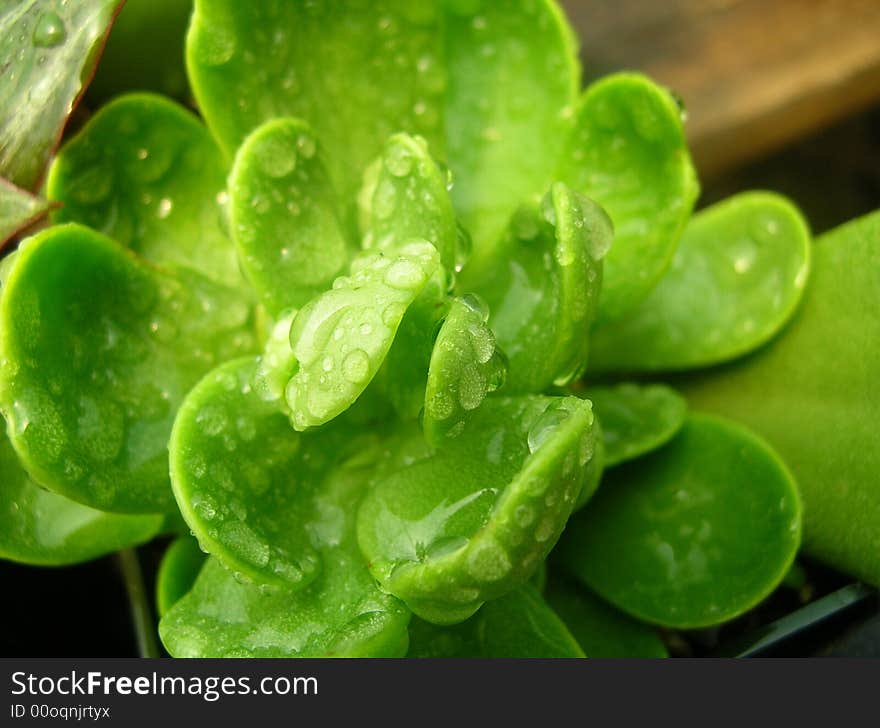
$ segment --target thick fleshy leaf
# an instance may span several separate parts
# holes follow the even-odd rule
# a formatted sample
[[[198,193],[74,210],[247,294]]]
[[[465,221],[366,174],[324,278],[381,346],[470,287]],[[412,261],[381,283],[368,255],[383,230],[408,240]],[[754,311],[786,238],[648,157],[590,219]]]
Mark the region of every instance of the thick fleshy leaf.
[[[631,615],[650,622],[678,628],[696,628],[720,623],[738,616],[767,596],[781,581],[792,562],[800,542],[801,506],[795,483],[785,466],[765,443],[740,426],[706,415],[690,415],[682,430],[668,445],[652,454],[609,472],[589,506],[570,523],[559,546],[560,564],[604,598]]]
[[[0,306],[0,406],[9,424],[10,437],[26,469],[42,485],[92,507],[121,512],[159,512],[175,507],[168,477],[167,443],[177,406],[194,383],[217,363],[253,350],[254,338],[249,320],[250,310],[237,293],[182,269],[175,277],[138,261],[129,251],[94,231],[74,224],[52,227],[23,243],[9,272]]]
[[[776,447],[796,476],[805,503],[804,548],[811,555],[880,587],[880,449],[877,445],[880,405],[880,387],[878,383],[880,350],[880,211],[821,236],[813,246],[811,280],[799,309],[780,337],[747,358],[701,375],[691,375],[677,382],[693,405],[719,412],[748,424]]]
[[[469,285],[487,301],[491,313],[490,322],[499,344],[510,359],[509,391],[541,392],[553,384],[566,384],[586,367],[589,341],[587,332],[593,319],[602,279],[602,259],[611,243],[611,225],[603,210],[589,199],[572,192],[563,184],[554,184],[539,206],[525,205],[517,212],[505,236],[494,252],[497,257],[491,271],[478,281],[466,280],[464,289]]]
[[[554,169],[571,125],[580,79],[575,40],[559,7],[549,0],[530,2],[449,2],[446,23],[446,59],[448,78],[446,109],[448,159],[455,181],[452,193],[456,208],[474,239],[474,251],[470,266],[476,279],[494,264],[496,246],[509,219],[521,203],[540,197],[554,179]]]
[[[592,401],[594,412],[602,426],[606,468],[641,456],[663,445],[677,433],[685,421],[687,408],[684,398],[667,386],[656,384],[645,384],[625,383],[611,386],[590,386],[580,395]]]
[[[333,284],[333,288],[309,302],[297,313],[290,330],[291,347],[299,366],[287,386],[285,395],[295,429],[302,430],[327,422],[348,408],[361,394],[373,378],[386,357],[402,318],[439,267],[439,255],[431,244],[424,241],[408,243],[396,255],[387,257],[379,253],[365,253],[352,263],[350,276],[338,278]]]
[[[321,573],[305,589],[273,588],[238,582],[214,557],[208,560],[191,591],[169,611],[160,623],[160,635],[169,653],[178,657],[252,656],[260,657],[399,657],[406,653],[409,613],[400,601],[378,589],[358,550],[354,530],[357,505],[374,470],[370,467],[359,467],[356,462],[336,468],[324,482],[307,517],[321,552]]]
[[[106,234],[153,263],[189,268],[228,286],[243,285],[236,252],[226,232],[225,209],[226,164],[204,125],[186,109],[161,97],[149,94],[132,94],[120,98],[103,107],[61,151],[51,167],[48,183],[48,196],[62,204],[53,214],[53,222],[78,222]]]
[[[152,91],[183,101],[189,95],[184,62],[184,40],[193,5],[192,0],[126,0],[109,37],[94,78],[89,88],[86,102],[91,109],[118,95],[135,90]]]
[[[50,207],[49,202],[15,186],[0,177],[0,248],[17,233],[31,225],[48,213]]]
[[[599,309],[599,321],[619,318],[646,297],[667,269],[699,192],[699,185],[689,156],[678,105],[670,93],[640,74],[622,73],[609,76],[594,83],[585,90],[577,106],[575,127],[562,154],[557,176],[576,190],[593,198],[606,210],[614,224],[614,244],[605,261],[605,273]]]
[[[426,658],[576,658],[585,657],[577,642],[560,619],[533,586],[526,585],[512,593],[487,603],[469,620],[451,627],[441,627],[414,617],[409,628],[410,645],[407,657]]]
[[[182,598],[189,592],[206,560],[206,556],[200,549],[197,541],[193,537],[186,536],[175,539],[165,552],[160,563],[156,579],[156,606],[159,617],[163,616]]]
[[[206,376],[186,397],[177,415],[170,445],[171,478],[179,509],[203,548],[242,578],[276,586],[305,587],[320,571],[319,545],[321,524],[310,521],[329,470],[348,456],[374,447],[373,433],[332,425],[303,434],[291,431],[289,420],[273,403],[265,401],[252,386],[258,363],[252,357],[226,363]]]
[[[600,599],[583,587],[554,581],[545,594],[546,600],[566,626],[588,657],[595,658],[659,658],[668,656],[667,649],[654,628],[631,618]]]
[[[490,398],[474,412],[456,442],[429,459],[423,460],[380,479],[363,500],[358,517],[358,539],[372,572],[386,590],[401,598],[418,616],[437,624],[452,624],[468,618],[487,600],[498,598],[527,581],[556,542],[580,493],[594,447],[591,405],[574,397]]]
[[[319,293],[328,289],[337,275],[345,268],[354,249],[346,238],[338,198],[325,168],[324,156],[311,129],[301,120],[285,118],[271,121],[259,127],[247,138],[237,153],[229,181],[231,230],[246,273],[268,308],[274,313],[293,306],[301,306]]]
[[[444,268],[451,274],[456,268],[456,260],[460,257],[455,212],[447,189],[448,181],[447,173],[439,168],[431,157],[425,139],[404,134],[395,134],[385,145],[379,166],[367,179],[360,195],[361,228],[364,232],[363,247],[391,254],[397,252],[401,247],[414,239],[427,240],[437,248]]]
[[[599,326],[593,331],[591,369],[597,371],[664,371],[696,368],[730,360],[760,346],[775,335],[792,316],[802,296],[809,271],[811,242],[807,225],[797,208],[783,197],[764,191],[740,194],[698,213],[685,231],[669,271],[647,298],[624,319]]]
[[[0,10],[0,67],[3,71],[0,90],[0,174],[19,187],[32,190],[38,187],[53,150],[60,138],[66,120],[92,74],[111,23],[121,4],[121,0],[81,0],[69,3],[47,2],[43,0],[23,0],[5,3]]]
[[[150,540],[160,529],[163,518],[159,515],[125,515],[105,513],[71,501],[62,496],[38,487],[23,470],[11,445],[5,434],[0,434],[0,558],[36,565],[64,565],[85,561]]]
[[[431,356],[424,399],[423,427],[427,441],[436,447],[442,447],[448,439],[460,435],[470,414],[480,406],[488,395],[503,385],[507,374],[507,359],[497,347],[494,335],[487,324],[488,310],[483,301],[472,295],[466,295],[453,302],[436,338]]]
[[[443,63],[441,17],[434,2],[413,3],[408,0],[384,0],[372,3],[307,3],[278,0],[244,3],[234,0],[197,0],[187,40],[187,66],[193,91],[207,123],[230,156],[251,131],[265,121],[286,115],[302,118],[315,129],[324,148],[333,156],[327,159],[331,177],[342,201],[350,206],[345,217],[354,230],[354,204],[364,169],[379,155],[388,136],[402,131],[424,135],[436,155],[443,156],[443,93],[446,87]]]

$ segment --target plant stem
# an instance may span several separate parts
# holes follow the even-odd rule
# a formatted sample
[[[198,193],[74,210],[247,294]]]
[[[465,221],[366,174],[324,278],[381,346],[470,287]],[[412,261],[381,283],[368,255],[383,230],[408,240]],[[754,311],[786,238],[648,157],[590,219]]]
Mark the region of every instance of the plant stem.
[[[121,550],[117,553],[118,561],[127,593],[130,607],[132,620],[136,636],[139,656],[143,658],[158,658],[160,654],[155,632],[155,627],[144,583],[143,575],[136,549],[130,548]]]

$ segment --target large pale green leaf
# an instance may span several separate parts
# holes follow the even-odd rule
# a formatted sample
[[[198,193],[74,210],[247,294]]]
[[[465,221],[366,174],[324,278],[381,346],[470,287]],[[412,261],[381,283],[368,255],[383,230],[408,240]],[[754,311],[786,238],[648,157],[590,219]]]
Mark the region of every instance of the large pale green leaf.
[[[132,94],[119,98],[102,108],[62,149],[51,168],[48,183],[49,198],[62,204],[53,214],[54,222],[78,222],[108,235],[153,263],[190,268],[228,286],[243,285],[236,252],[225,229],[226,164],[204,125],[186,109],[161,97],[149,94]]]
[[[160,512],[174,507],[168,474],[167,444],[177,406],[194,383],[219,362],[254,350],[249,308],[236,293],[183,269],[172,275],[151,267],[111,240],[82,226],[70,224],[51,227],[22,244],[9,271],[0,305],[0,405],[9,425],[10,438],[28,472],[42,485],[92,507],[123,512]]]
[[[685,231],[670,268],[658,285],[625,319],[598,326],[593,333],[591,368],[596,371],[636,371],[681,370],[716,364],[749,352],[772,338],[791,317],[802,296],[809,271],[811,242],[807,225],[797,208],[788,200],[774,193],[752,192],[735,196],[698,213]]]
[[[0,178],[0,247],[17,233],[37,221],[49,211],[49,202],[15,186]]]
[[[621,610],[646,621],[678,628],[695,628],[718,624],[738,616],[767,596],[782,581],[800,545],[801,507],[796,485],[784,464],[764,442],[737,424],[706,415],[690,415],[682,430],[668,445],[645,457],[608,472],[596,496],[570,523],[559,546],[560,563],[573,575]]]
[[[678,383],[694,406],[710,409],[747,423],[776,447],[796,476],[805,501],[804,546],[808,553],[874,584],[880,586],[880,448],[877,443],[880,420],[880,211],[821,236],[813,246],[811,278],[798,312],[778,338],[742,361],[682,379]]]
[[[477,279],[495,260],[494,249],[511,215],[523,201],[537,200],[553,180],[557,161],[572,123],[580,79],[575,40],[558,6],[549,0],[474,2],[447,2],[446,35],[446,59],[448,78],[445,109],[447,133],[448,160],[454,176],[453,197],[458,211],[474,239],[474,253],[469,267]]]
[[[70,112],[91,76],[110,25],[121,4],[121,0],[78,0],[74,2],[48,2],[44,0],[7,1],[0,6],[0,176],[25,189],[36,189]]]
[[[605,261],[605,273],[599,310],[599,321],[618,319],[646,296],[667,269],[699,191],[695,173],[689,157],[678,106],[671,94],[640,74],[623,73],[609,76],[594,83],[585,90],[578,104],[574,129],[561,156],[557,175],[574,189],[595,199],[608,213],[614,225],[614,244]]]
[[[589,403],[573,397],[488,398],[470,417],[459,437],[435,455],[380,478],[363,501],[358,517],[358,540],[373,573],[387,591],[401,598],[418,616],[437,624],[452,624],[470,617],[484,601],[500,597],[528,580],[556,542],[582,489],[594,448],[593,417]]]
[[[267,122],[248,136],[238,151],[229,181],[231,228],[246,274],[268,308],[275,314],[291,306],[300,306],[328,288],[346,265],[353,250],[342,225],[340,203],[325,168],[324,155],[310,127],[300,120],[286,118]]]
[[[584,656],[583,651],[566,627],[533,586],[526,585],[512,593],[487,603],[469,620],[451,627],[441,627],[414,617],[409,627],[410,645],[407,657],[442,658],[576,658]]]
[[[187,66],[193,91],[208,124],[230,157],[250,131],[269,119],[285,116],[301,117],[313,127],[328,155],[328,166],[335,188],[348,208],[346,219],[354,227],[354,203],[364,170],[380,153],[386,138],[400,130],[424,136],[438,155],[443,156],[443,96],[444,89],[442,20],[435,3],[391,0],[369,3],[320,2],[197,0],[187,40]]]
[[[541,392],[553,384],[562,385],[572,380],[586,367],[589,342],[588,331],[595,312],[602,279],[602,259],[611,243],[611,225],[603,210],[586,197],[573,192],[563,184],[555,183],[539,205],[526,205],[519,209],[503,239],[494,251],[496,257],[491,271],[478,281],[469,283],[487,301],[490,312],[490,323],[500,346],[509,357],[510,367],[507,389],[518,392]]]
[[[159,531],[162,521],[161,515],[125,515],[105,513],[71,501],[60,495],[43,489],[36,485],[23,470],[11,445],[5,434],[0,434],[0,558],[31,564],[50,566],[70,564],[89,560],[117,550],[148,541]]]

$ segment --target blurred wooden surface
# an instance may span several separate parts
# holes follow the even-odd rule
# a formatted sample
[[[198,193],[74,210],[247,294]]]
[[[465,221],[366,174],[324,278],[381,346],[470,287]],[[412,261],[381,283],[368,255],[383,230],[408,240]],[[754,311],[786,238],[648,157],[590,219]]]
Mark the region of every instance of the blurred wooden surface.
[[[561,0],[580,38],[586,80],[623,68],[641,70],[675,91],[683,100],[688,112],[687,130],[701,176],[709,177],[754,159],[880,101],[880,0]]]

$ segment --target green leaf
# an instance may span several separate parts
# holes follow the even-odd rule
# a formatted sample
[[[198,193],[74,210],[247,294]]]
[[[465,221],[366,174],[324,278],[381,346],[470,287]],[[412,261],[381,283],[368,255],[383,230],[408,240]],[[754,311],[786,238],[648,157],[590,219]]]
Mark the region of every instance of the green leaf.
[[[11,445],[5,434],[0,434],[0,557],[23,563],[47,566],[66,565],[90,560],[122,548],[130,547],[150,540],[160,529],[162,517],[158,515],[122,515],[106,513],[81,505],[37,486],[23,470]]]
[[[844,225],[820,237],[812,248],[811,280],[798,311],[779,337],[747,358],[700,375],[691,375],[678,382],[692,405],[722,413],[754,428],[778,450],[796,476],[805,502],[804,549],[811,555],[874,584],[880,586],[880,561],[877,557],[880,528],[880,449],[877,444],[880,404],[880,388],[877,384],[880,350],[880,211]]]
[[[371,431],[352,431],[351,427],[328,426],[303,434],[291,432],[289,419],[270,402],[266,402],[252,386],[258,363],[252,357],[229,362],[208,374],[186,397],[177,416],[169,447],[172,484],[181,513],[204,549],[242,578],[276,586],[303,587],[313,580],[320,570],[319,542],[324,530],[336,525],[310,522],[316,502],[320,502],[322,484],[330,470],[342,460],[373,445]]]
[[[189,268],[228,286],[239,287],[243,285],[235,249],[226,233],[225,208],[226,165],[217,146],[199,120],[186,109],[157,95],[130,93],[103,107],[74,138],[65,144],[49,171],[48,197],[63,205],[52,214],[54,223],[78,222],[108,235],[154,264]]]
[[[583,587],[555,581],[548,589],[546,595],[547,602],[570,631],[586,655],[592,658],[659,658],[669,656],[666,648],[655,629],[626,615],[603,601]]]
[[[0,306],[0,408],[8,421],[11,440],[28,472],[43,486],[91,507],[120,512],[161,512],[174,507],[168,475],[167,444],[177,406],[192,385],[220,361],[254,350],[249,308],[236,293],[182,269],[174,276],[138,261],[130,252],[98,233],[70,223],[50,228],[23,243],[9,272]]]
[[[404,134],[395,134],[385,145],[379,166],[369,177],[361,191],[361,229],[365,232],[363,246],[368,249],[376,249],[386,253],[394,253],[413,239],[429,240],[437,249],[443,266],[450,274],[455,270],[458,253],[458,233],[455,214],[447,189],[447,173],[441,170],[431,157],[425,139]]]
[[[583,652],[566,627],[533,586],[525,585],[514,592],[485,604],[475,615],[465,622],[451,627],[440,627],[414,617],[409,629],[410,645],[407,657],[442,658],[584,658]]]
[[[298,119],[279,119],[262,125],[247,138],[237,153],[229,181],[231,227],[246,273],[267,307],[274,313],[293,306],[300,306],[329,287],[348,262],[353,249],[345,235],[336,193],[326,171],[323,152],[308,125]]]
[[[523,397],[519,398],[490,398],[474,412],[456,442],[433,456],[379,479],[363,501],[358,517],[358,540],[373,573],[385,590],[401,598],[421,618],[440,624],[458,623],[472,615],[484,601],[500,597],[528,580],[558,538],[581,490],[594,445],[591,406],[578,398]]]
[[[690,415],[682,430],[668,445],[652,454],[609,472],[589,506],[570,523],[559,546],[560,563],[574,576],[611,603],[639,619],[675,628],[695,628],[719,624],[742,614],[766,597],[781,581],[794,558],[800,542],[801,506],[795,483],[784,464],[766,444],[741,426],[705,415]]]
[[[49,202],[16,187],[0,177],[0,247],[18,233],[39,220],[49,211]]]
[[[333,155],[326,162],[340,199],[351,204],[344,217],[354,230],[354,203],[364,170],[379,154],[389,135],[402,131],[424,135],[437,155],[443,153],[442,95],[445,89],[441,24],[435,2],[413,3],[408,0],[384,0],[367,4],[306,3],[271,0],[246,4],[236,0],[197,0],[187,40],[187,68],[195,97],[208,125],[230,157],[250,131],[269,119],[286,116],[301,117],[315,129],[324,148]]]
[[[471,413],[481,405],[488,394],[500,388],[506,379],[507,361],[502,351],[497,348],[494,335],[487,324],[488,310],[483,302],[472,294],[454,300],[436,338],[431,355],[424,400],[423,428],[428,442],[438,448],[443,446],[448,438],[454,438],[461,434]]]
[[[0,95],[0,175],[22,188],[33,190],[38,187],[49,159],[60,138],[66,120],[93,72],[108,30],[121,4],[121,0],[82,0],[70,3],[48,2],[44,0],[22,0],[4,3],[0,13],[0,66],[3,70]]]
[[[675,435],[684,423],[687,412],[686,400],[671,388],[659,384],[641,385],[630,382],[611,386],[590,386],[581,395],[592,402],[594,411],[602,426],[606,468],[637,458],[665,444]]]
[[[299,366],[287,386],[285,394],[294,429],[301,430],[328,422],[349,407],[360,395],[374,377],[390,348],[396,332],[407,309],[416,299],[439,266],[439,257],[435,248],[427,242],[414,241],[403,247],[395,257],[387,257],[379,253],[365,253],[352,263],[350,276],[336,279],[331,289],[306,304],[295,317],[290,332],[291,346]]]
[[[189,96],[184,61],[184,40],[193,5],[192,0],[126,0],[113,27],[87,96],[86,103],[93,108],[120,94],[134,90],[148,90],[181,100]]]
[[[373,467],[360,467],[354,462],[333,470],[314,498],[312,512],[306,517],[320,546],[322,571],[305,589],[273,588],[238,582],[216,559],[210,558],[201,572],[192,590],[163,617],[159,629],[163,643],[171,654],[178,657],[399,657],[406,653],[409,613],[397,599],[380,591],[359,554],[354,533],[357,505],[373,473]]]
[[[184,536],[174,540],[165,552],[160,563],[156,579],[156,604],[158,615],[162,617],[182,598],[189,592],[206,560],[205,554],[200,550],[198,543],[195,539],[188,536]]]
[[[555,384],[562,385],[574,379],[586,365],[589,341],[587,333],[594,314],[602,278],[602,259],[611,241],[611,227],[607,216],[595,203],[558,183],[553,185],[539,206],[525,205],[517,212],[504,238],[495,251],[497,257],[491,271],[478,282],[471,282],[473,289],[485,299],[491,312],[490,323],[500,346],[510,358],[510,370],[507,389],[518,392],[540,392]]]
[[[575,39],[558,5],[547,0],[529,3],[499,2],[482,3],[450,2],[446,20],[446,60],[448,79],[446,110],[448,158],[455,182],[452,193],[456,208],[475,241],[470,270],[475,280],[489,269],[496,257],[495,248],[509,219],[522,202],[540,197],[554,179],[554,169],[570,128],[580,80]]]
[[[686,230],[669,271],[652,292],[626,319],[597,327],[592,335],[593,353],[591,368],[595,371],[664,371],[696,368],[722,362],[751,351],[772,338],[792,316],[803,294],[810,263],[810,236],[807,225],[797,208],[790,201],[773,193],[755,192],[740,194],[698,213]]]
[[[572,187],[596,200],[608,213],[614,225],[614,244],[605,261],[605,274],[599,309],[599,320],[603,322],[619,318],[645,298],[667,269],[698,194],[699,187],[689,155],[682,126],[680,109],[671,94],[640,74],[622,73],[609,76],[594,83],[585,90],[578,104],[574,129],[562,154],[557,176]]]

